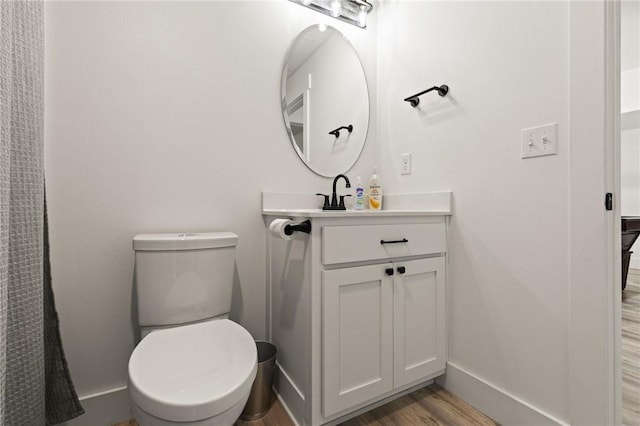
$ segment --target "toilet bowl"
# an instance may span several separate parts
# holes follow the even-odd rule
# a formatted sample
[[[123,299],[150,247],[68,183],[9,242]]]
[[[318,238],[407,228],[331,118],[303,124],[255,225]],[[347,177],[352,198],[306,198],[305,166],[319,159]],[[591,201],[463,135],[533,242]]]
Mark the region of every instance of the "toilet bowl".
[[[253,337],[242,327],[229,319],[214,319],[208,321],[153,331],[140,342],[131,355],[128,368],[129,378],[128,386],[133,415],[140,426],[230,426],[237,420],[247,401],[257,370],[257,351]]]

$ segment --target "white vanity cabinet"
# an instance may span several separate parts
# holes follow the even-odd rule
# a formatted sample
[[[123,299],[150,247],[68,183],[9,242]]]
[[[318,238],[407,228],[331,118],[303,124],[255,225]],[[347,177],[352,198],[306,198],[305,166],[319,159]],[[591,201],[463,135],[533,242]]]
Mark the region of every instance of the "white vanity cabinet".
[[[295,239],[287,241],[274,237],[267,230],[268,310],[268,338],[278,349],[276,374],[274,384],[279,397],[300,425],[335,424],[375,405],[430,382],[435,377],[445,372],[447,357],[446,308],[446,226],[450,211],[405,210],[374,212],[323,212],[319,210],[267,209],[263,207],[266,227],[276,218],[288,218],[298,222],[311,220],[311,234],[296,233]]]
[[[330,416],[425,378],[434,376],[445,369],[446,358],[445,297],[445,256],[430,258],[387,262],[370,265],[346,267],[322,271],[322,340],[323,416]],[[399,254],[424,255],[445,253],[444,224],[410,224],[406,225],[353,226],[350,233],[334,234],[335,228],[323,228],[323,253],[333,252],[334,237],[355,234],[364,236],[349,245],[359,246],[359,253],[367,252],[371,261]],[[347,259],[364,257],[344,250]],[[381,234],[388,234],[392,237],[387,244]],[[325,255],[324,259],[334,260],[335,256]]]

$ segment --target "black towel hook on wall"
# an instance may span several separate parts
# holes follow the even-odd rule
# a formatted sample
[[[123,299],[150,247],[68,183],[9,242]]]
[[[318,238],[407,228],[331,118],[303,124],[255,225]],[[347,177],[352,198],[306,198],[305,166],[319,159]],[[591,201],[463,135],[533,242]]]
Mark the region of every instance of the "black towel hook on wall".
[[[345,129],[350,133],[353,131],[353,125],[349,124],[348,126],[342,126],[329,132],[330,135],[334,135],[337,139],[340,135],[340,130]]]
[[[450,88],[446,85],[439,86],[435,86],[416,94],[406,98],[403,100],[410,103],[413,108],[417,107],[419,103],[419,99],[418,97],[433,90],[437,90],[437,93],[442,97],[446,96]]]

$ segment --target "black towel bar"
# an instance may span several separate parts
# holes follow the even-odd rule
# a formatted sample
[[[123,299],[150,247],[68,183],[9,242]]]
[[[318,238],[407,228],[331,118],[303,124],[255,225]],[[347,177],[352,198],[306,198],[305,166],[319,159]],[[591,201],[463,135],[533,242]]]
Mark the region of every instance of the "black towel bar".
[[[329,134],[334,135],[337,139],[340,135],[340,130],[345,129],[350,133],[353,131],[353,125],[349,124],[348,126],[342,126],[329,132]]]
[[[403,100],[409,102],[413,108],[418,107],[419,101],[418,97],[426,93],[436,90],[439,96],[443,97],[447,95],[449,88],[447,85],[443,85],[439,86],[434,86],[428,89],[414,95],[408,97]]]

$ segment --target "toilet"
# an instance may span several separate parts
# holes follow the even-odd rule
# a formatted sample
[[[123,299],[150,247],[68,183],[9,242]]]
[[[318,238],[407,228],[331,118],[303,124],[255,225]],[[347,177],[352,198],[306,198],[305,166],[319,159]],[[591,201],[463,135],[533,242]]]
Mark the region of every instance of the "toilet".
[[[134,236],[136,302],[141,340],[130,357],[128,368],[128,390],[133,414],[139,426],[230,426],[238,419],[247,401],[257,370],[257,352],[254,340],[248,331],[228,318],[234,274],[236,235],[228,232],[189,234],[147,234]]]

